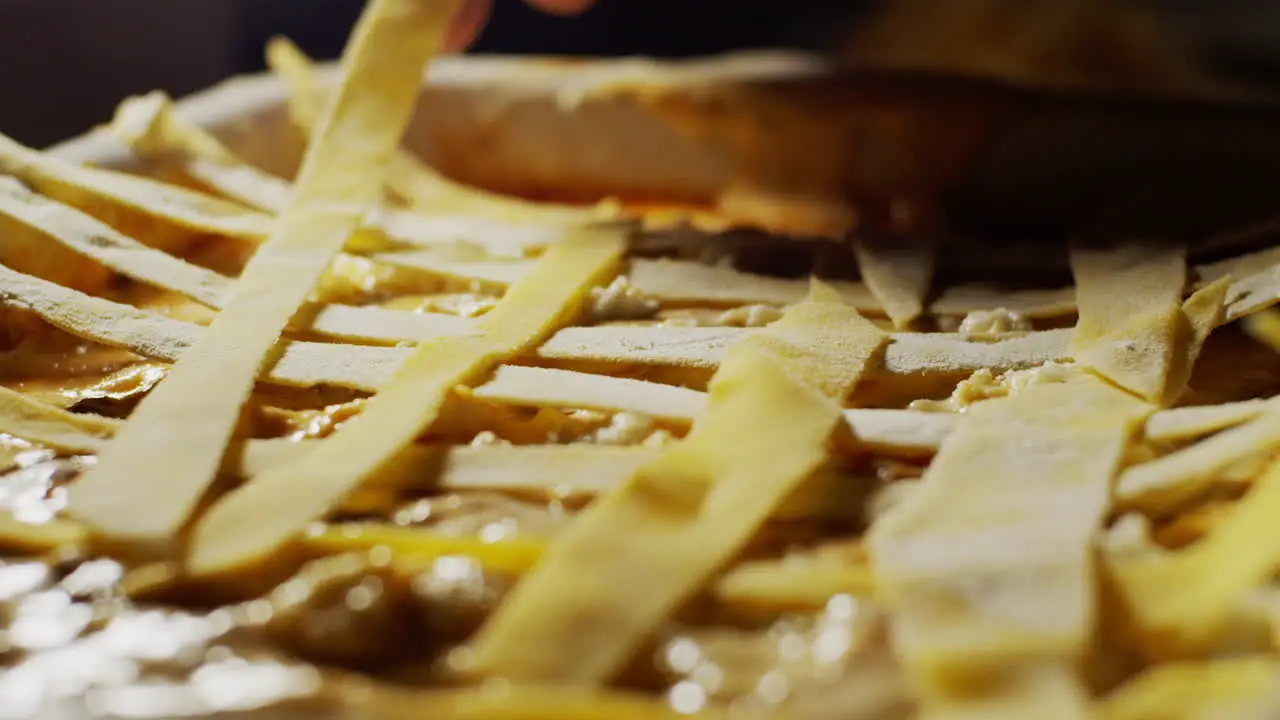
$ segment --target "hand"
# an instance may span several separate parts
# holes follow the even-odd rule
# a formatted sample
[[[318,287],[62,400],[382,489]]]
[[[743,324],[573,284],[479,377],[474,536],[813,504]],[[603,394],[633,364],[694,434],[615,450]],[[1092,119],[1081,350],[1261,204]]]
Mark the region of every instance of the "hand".
[[[483,28],[488,18],[493,0],[465,0],[446,39],[445,46],[446,51],[453,52],[461,51],[471,44]],[[578,14],[595,4],[596,0],[527,0],[531,5],[547,12],[564,15]]]

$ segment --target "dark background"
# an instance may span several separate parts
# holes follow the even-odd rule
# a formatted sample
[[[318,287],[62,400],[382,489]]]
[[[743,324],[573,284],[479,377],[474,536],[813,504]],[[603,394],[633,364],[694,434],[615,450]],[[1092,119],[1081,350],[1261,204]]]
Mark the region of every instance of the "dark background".
[[[127,95],[159,88],[179,96],[234,74],[262,69],[262,45],[272,34],[288,34],[316,57],[337,56],[363,0],[4,0],[0,2],[0,132],[39,147],[69,137],[108,119],[116,103]],[[570,19],[547,16],[527,8],[520,0],[496,0],[495,15],[473,51],[514,53],[685,56],[740,48],[791,47],[820,50],[834,46],[868,5],[868,0],[605,0],[581,17]],[[1271,76],[1280,43],[1280,0],[1158,0],[1169,8],[1171,17],[1233,68]]]

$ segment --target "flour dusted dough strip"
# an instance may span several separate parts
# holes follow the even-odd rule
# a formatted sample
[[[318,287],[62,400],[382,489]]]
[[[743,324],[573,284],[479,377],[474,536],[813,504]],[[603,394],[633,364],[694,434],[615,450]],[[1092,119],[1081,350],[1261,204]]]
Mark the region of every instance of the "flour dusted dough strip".
[[[1222,324],[1226,309],[1226,301],[1230,286],[1229,279],[1222,279],[1206,286],[1193,293],[1182,305],[1172,324],[1172,353],[1165,379],[1165,388],[1162,399],[1164,405],[1174,404],[1186,393],[1196,364],[1211,333]]]
[[[1157,442],[1175,442],[1200,438],[1250,421],[1262,414],[1269,405],[1266,400],[1249,400],[1218,405],[1177,408],[1158,412],[1149,419],[1146,429],[1146,439]]]
[[[50,239],[125,276],[190,298],[216,309],[224,307],[232,290],[233,280],[147,246],[72,208],[31,193],[10,179],[0,178],[0,213],[41,232]],[[389,343],[414,342],[444,334],[459,334],[471,331],[467,319],[440,313],[414,313],[370,307],[330,305],[307,309],[302,315],[309,315],[310,331],[338,338]],[[36,295],[66,298],[50,306],[56,313],[58,305],[81,305],[74,291],[28,276],[10,289],[29,288],[24,296],[37,303]],[[1,271],[11,278],[14,271],[6,268]]]
[[[434,422],[444,401],[457,385],[467,384],[508,358],[535,344],[578,311],[592,287],[615,274],[627,244],[625,233],[615,229],[583,230],[548,249],[532,272],[509,289],[502,302],[478,321],[476,334],[439,338],[420,344],[383,388],[366,405],[363,411],[310,454],[296,462],[262,474],[216,503],[194,527],[187,564],[194,574],[218,574],[259,563],[289,541],[310,521],[322,517],[380,470]]]
[[[918,490],[871,528],[870,543],[878,595],[893,609],[898,654],[913,671],[925,700],[942,710],[957,702],[966,689],[1004,684],[1015,705],[996,717],[1029,717],[1051,709],[1037,693],[1021,698],[1019,673],[1036,665],[1069,673],[1082,663],[1095,627],[1093,541],[1107,514],[1111,483],[1129,441],[1150,407],[1088,375],[1066,383],[1032,386],[1013,396],[976,404],[945,443],[926,472]]]
[[[96,168],[77,166],[22,146],[0,134],[0,172],[14,176],[43,194],[99,216],[105,208],[110,208],[112,214],[127,213],[134,218],[159,219],[176,227],[199,233],[208,233],[257,242],[271,230],[272,219],[268,216],[228,201],[147,178]]]
[[[113,134],[130,146],[141,157],[152,160],[177,159],[190,176],[222,194],[242,204],[276,215],[286,208],[293,189],[290,183],[244,162],[212,136],[197,126],[189,125],[175,116],[170,99],[163,92],[155,91],[144,96],[128,98],[118,106],[115,117],[109,127]]]
[[[231,280],[211,271],[183,261],[160,250],[146,246],[88,215],[33,192],[14,178],[0,176],[0,214],[37,231],[66,248],[91,259],[110,269],[146,283],[172,290],[211,307],[219,307],[222,298],[231,287]]]
[[[630,286],[647,296],[670,305],[732,306],[754,304],[785,306],[802,301],[810,288],[808,279],[780,278],[748,273],[729,268],[713,267],[690,261],[637,259],[631,260],[627,274]],[[1032,318],[1059,317],[1075,311],[1073,289],[1046,291],[1003,291],[980,287],[961,287],[943,291],[929,309],[932,313],[962,316],[971,311],[1005,308]],[[379,261],[409,267],[458,280],[476,280],[497,285],[511,282],[529,267],[527,261],[492,262],[486,261],[458,262],[439,252],[409,252],[378,253],[372,256]],[[829,284],[849,303],[862,312],[881,313],[880,304],[862,283],[830,280]]]
[[[374,261],[425,272],[444,279],[461,282],[478,282],[498,289],[502,289],[518,281],[533,268],[535,261],[526,259],[477,259],[461,258],[455,253],[439,250],[412,249],[408,250],[370,253],[368,257]]]
[[[98,452],[118,428],[121,423],[117,420],[85,414],[73,413],[33,400],[19,392],[0,387],[0,432],[61,451],[72,452]]]
[[[727,348],[750,331],[733,327],[682,327],[665,326],[612,326],[565,328],[544,343],[536,353],[542,358],[562,360],[583,360],[623,364],[647,364],[712,369],[716,367]],[[907,377],[916,376],[969,374],[982,369],[998,371],[1036,367],[1047,363],[1069,360],[1070,330],[1049,330],[985,342],[970,340],[960,335],[936,333],[904,333],[892,335],[881,363],[873,371]]]
[[[246,205],[274,213],[284,209],[293,190],[290,183],[246,163],[199,126],[186,122],[175,113],[171,102],[162,92],[126,100],[119,108],[111,129],[141,155],[152,159],[177,158],[189,175],[222,194]],[[449,245],[463,242],[481,247],[491,254],[518,257],[559,239],[564,233],[554,226],[536,227],[498,221],[486,217],[456,216],[426,216],[382,206],[364,217],[366,228],[408,245],[428,246]]]
[[[630,286],[650,297],[670,304],[735,305],[760,304],[786,306],[804,301],[809,291],[811,282],[806,278],[794,279],[773,277],[748,273],[729,268],[717,267],[686,261],[635,259],[630,264],[628,276]],[[845,300],[859,311],[880,311],[879,304],[863,284],[851,282],[828,282]]]
[[[30,309],[54,325],[84,339],[127,349],[149,358],[173,362],[205,332],[198,326],[79,293],[0,266],[0,305]],[[638,412],[674,422],[692,422],[705,408],[705,394],[687,388],[588,373],[522,366],[503,366],[473,393],[482,399],[527,406]],[[993,343],[967,343],[957,336],[893,335],[885,356],[896,373],[927,373],[946,361],[946,372],[1005,366],[1006,361],[1033,367],[1043,358],[1060,356],[1036,346],[1065,352],[1066,331],[1051,331]],[[306,387],[326,384],[373,392],[386,381],[412,350],[303,342],[285,342],[280,360],[261,377],[285,385]],[[957,419],[952,415],[908,411],[846,410],[846,418],[864,443],[882,452],[933,452]],[[384,330],[383,339],[410,341],[476,332],[474,320],[447,316],[388,311],[372,329],[364,313],[351,313],[343,306],[328,306],[312,322],[313,329],[337,336]],[[1246,421],[1258,413],[1251,404],[1169,409],[1153,416],[1148,432],[1152,440],[1174,440],[1204,435]],[[563,328],[543,346],[595,345],[592,332],[618,343],[617,337],[645,338],[650,328]],[[736,328],[696,328],[688,358],[705,337],[740,338],[744,331]],[[683,340],[685,328],[672,328]]]
[[[1221,432],[1197,443],[1154,460],[1131,467],[1120,476],[1116,484],[1115,503],[1120,509],[1138,509],[1156,518],[1167,517],[1212,488],[1218,473],[1243,460],[1261,457],[1280,444],[1280,400],[1271,400],[1254,419]]]
[[[243,270],[234,296],[194,346],[182,356],[156,388],[140,404],[95,465],[70,490],[70,510],[107,538],[143,545],[164,553],[215,476],[242,408],[261,369],[268,364],[281,333],[358,226],[367,208],[380,198],[380,170],[397,146],[417,96],[421,69],[436,50],[459,3],[410,0],[373,0],[366,8],[344,57],[344,79],[309,147],[293,196],[270,235]]]
[[[391,487],[431,487],[448,490],[555,491],[559,495],[591,495],[610,490],[628,478],[636,468],[655,457],[657,451],[638,446],[557,445],[452,447],[415,445],[406,448],[379,478],[380,484]],[[32,399],[16,391],[0,387],[0,432],[64,452],[98,452],[123,424],[120,420],[79,413],[73,413]],[[231,475],[252,477],[276,467],[293,463],[314,450],[319,441],[251,440],[235,444],[228,455],[222,471]]]
[[[1274,656],[1259,655],[1161,664],[1151,668],[1124,684],[1101,701],[1098,713],[1100,720],[1204,720],[1210,718],[1261,718],[1274,716],[1280,709],[1280,666]]]
[[[1115,588],[1125,603],[1141,645],[1151,659],[1199,655],[1212,646],[1245,593],[1268,582],[1280,567],[1280,546],[1274,531],[1275,518],[1280,512],[1280,463],[1273,463],[1232,511],[1230,517],[1220,522],[1207,536],[1191,546],[1175,552],[1112,557],[1111,568]]]
[[[608,202],[595,207],[582,207],[530,202],[455,183],[403,149],[393,155],[388,167],[386,181],[389,188],[416,209],[432,213],[481,214],[485,216],[526,223],[578,224],[585,221],[610,219],[614,214]],[[274,38],[267,45],[267,62],[270,70],[285,83],[289,96],[289,108],[293,122],[306,133],[313,132],[326,92],[320,85],[311,61],[295,44],[285,38]]]
[[[741,563],[724,574],[714,584],[713,593],[718,600],[729,603],[736,608],[757,608],[773,611],[817,612],[824,608],[833,596],[844,594],[865,598],[874,596],[874,579],[868,566],[852,562],[839,564],[831,563],[795,564],[784,559],[752,561]]]
[[[173,362],[204,335],[206,328],[82,293],[0,266],[0,305],[31,310],[51,324],[81,338],[132,351],[149,358]],[[917,376],[967,374],[981,368],[1012,369],[1035,366],[1065,356],[1068,331],[1049,331],[993,342],[970,342],[957,335],[895,334],[884,352],[884,368],[872,370],[902,376]],[[412,351],[408,349],[286,341],[280,359],[262,375],[263,379],[292,386],[333,385],[368,391],[378,388]],[[386,342],[415,342],[436,337],[474,334],[476,321],[446,315],[335,306],[323,306],[310,320],[312,330],[328,335]],[[566,398],[592,398],[592,383],[612,384],[598,402],[588,402],[580,407],[646,412],[653,404],[642,395],[651,384],[636,385],[634,391],[623,390],[624,379],[562,371],[558,376],[546,375],[551,385],[541,388],[503,383],[490,389],[491,397],[529,404],[558,407],[573,406]],[[602,351],[583,349],[579,355],[555,353],[555,357],[606,358],[611,344],[625,346],[631,339],[658,338],[670,328],[599,328],[563,328],[545,344],[563,347],[607,348]],[[664,352],[664,360],[679,365],[679,358],[699,357],[702,352],[691,344]],[[691,412],[683,404],[654,414],[681,418]],[[646,356],[637,351],[637,357],[614,358],[620,362],[643,362]],[[729,338],[742,330],[717,329]],[[685,329],[674,329],[678,338]]]
[[[1114,383],[1152,402],[1163,403],[1180,393],[1181,388],[1172,388],[1170,379],[1180,353],[1179,325],[1182,321],[1181,301],[1187,280],[1185,247],[1136,244],[1120,244],[1104,249],[1074,247],[1071,252],[1071,265],[1076,281],[1079,318],[1072,344],[1075,359]]]
[[[0,305],[32,311],[54,326],[80,338],[128,350],[147,358],[175,362],[206,334],[206,328],[78,292],[0,266]],[[402,348],[353,346],[322,343],[284,341],[276,364],[262,372],[263,379],[285,385],[305,387],[327,384],[359,390],[371,391],[379,387],[404,360],[411,351]]]
[[[1198,266],[1195,271],[1202,284],[1227,279],[1231,284],[1224,321],[1229,322],[1271,307],[1280,301],[1280,248],[1271,247],[1214,263]]]
[[[526,406],[599,410],[613,410],[624,409],[664,420],[687,423],[704,413],[707,401],[705,393],[686,388],[643,381],[560,370],[518,366],[504,366],[497,369],[493,377],[473,391],[475,396],[482,399]]]
[[[554,492],[557,496],[578,497],[609,491],[625,480],[635,469],[655,456],[657,451],[639,446],[555,445],[503,446],[433,446],[414,444],[402,451],[378,477],[379,486],[414,488],[434,488],[447,491],[474,490]],[[283,440],[248,441],[239,454],[232,453],[227,470],[233,474],[250,478],[299,461],[327,439],[300,443]]]
[[[474,672],[528,682],[600,684],[614,677],[655,627],[741,549],[760,525],[798,485],[826,462],[828,442],[841,424],[840,408],[817,388],[839,395],[852,386],[885,339],[883,334],[849,307],[832,302],[831,292],[817,287],[811,301],[789,309],[779,321],[733,346],[712,381],[708,407],[687,437],[637,473],[626,485],[590,506],[553,543],[536,569],[517,586],[477,635],[471,647]],[[835,343],[829,335],[842,331],[847,334]]]
[[[936,249],[932,242],[917,238],[876,239],[868,240],[855,238],[853,248],[863,281],[897,328],[904,328],[924,313],[936,263]]]

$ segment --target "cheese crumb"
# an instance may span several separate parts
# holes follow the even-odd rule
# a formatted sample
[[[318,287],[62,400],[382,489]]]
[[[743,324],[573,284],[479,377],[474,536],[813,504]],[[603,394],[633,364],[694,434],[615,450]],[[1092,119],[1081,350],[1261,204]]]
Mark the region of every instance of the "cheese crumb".
[[[590,293],[589,319],[594,322],[603,322],[619,320],[638,320],[651,318],[658,313],[660,306],[658,301],[645,295],[639,290],[630,285],[629,280],[624,276],[618,276],[606,288],[593,288]]]
[[[1050,362],[1041,366],[1023,370],[1009,370],[997,376],[989,369],[981,369],[957,385],[951,396],[944,400],[916,400],[909,404],[908,409],[929,412],[965,412],[976,402],[995,398],[1006,397],[1033,386],[1066,382],[1080,372],[1074,364]]]
[[[958,332],[967,335],[980,335],[1024,331],[1031,331],[1033,326],[1030,320],[1020,313],[1003,308],[997,308],[989,311],[983,310],[970,311],[959,324]]]
[[[728,310],[718,315],[710,325],[717,326],[755,328],[765,326],[781,318],[783,312],[778,308],[773,306],[760,304],[753,304]]]
[[[513,443],[497,436],[494,432],[485,430],[477,433],[470,443],[470,446],[475,447],[498,446],[507,446]]]
[[[655,429],[655,422],[653,418],[636,412],[625,411],[614,414],[610,420],[608,425],[597,430],[591,434],[589,441],[599,445],[636,445],[646,442]]]

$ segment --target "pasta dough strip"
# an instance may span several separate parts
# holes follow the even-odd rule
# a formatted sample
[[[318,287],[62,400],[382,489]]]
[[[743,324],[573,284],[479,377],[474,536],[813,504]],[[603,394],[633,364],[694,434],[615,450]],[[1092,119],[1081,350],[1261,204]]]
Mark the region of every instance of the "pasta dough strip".
[[[787,306],[802,301],[808,291],[808,280],[759,275],[726,268],[713,267],[690,261],[637,259],[630,261],[627,276],[631,287],[649,297],[673,306],[686,305],[733,306],[756,304]],[[1076,308],[1071,290],[1053,291],[1000,292],[984,288],[969,287],[944,290],[929,309],[934,313],[961,316],[972,311],[1003,307],[1032,318],[1054,318],[1071,313]],[[378,261],[415,269],[456,280],[477,280],[500,287],[512,282],[529,267],[528,261],[459,261],[439,252],[413,250],[374,253],[370,256]],[[830,281],[830,285],[858,310],[867,313],[881,313],[883,309],[864,284],[845,281]]]
[[[1115,492],[1115,505],[1121,509],[1139,509],[1155,518],[1167,517],[1210,489],[1221,471],[1242,460],[1261,457],[1280,444],[1280,399],[1266,402],[1265,410],[1251,420],[1175,452],[1128,469],[1118,479]]]
[[[530,202],[455,183],[404,150],[397,150],[389,163],[386,181],[389,188],[415,208],[433,213],[454,212],[461,214],[482,214],[486,216],[519,221],[541,221],[572,224],[594,219],[599,220],[610,219],[613,214],[609,203],[603,203],[594,208]],[[269,41],[267,48],[267,63],[271,71],[285,83],[288,92],[290,114],[295,124],[309,134],[316,124],[319,110],[324,101],[325,91],[320,85],[311,61],[297,46],[286,38],[278,37]]]
[[[154,160],[177,159],[187,174],[227,197],[274,214],[284,209],[293,190],[289,182],[260,170],[240,159],[213,136],[198,126],[188,123],[176,114],[168,97],[159,92],[127,100],[120,105],[110,128],[140,155]],[[381,207],[364,218],[365,228],[397,241],[416,246],[454,245],[459,241],[478,246],[495,255],[520,257],[562,237],[563,231],[552,226],[532,229],[483,217],[429,217],[393,208]]]
[[[79,293],[0,266],[0,279],[10,294],[0,291],[0,304],[32,310],[50,323],[78,337],[129,350],[157,360],[174,361],[205,332],[202,327]],[[631,411],[679,422],[691,422],[705,407],[705,394],[676,386],[581,372],[521,366],[501,366],[495,375],[473,391],[478,398],[526,406]],[[406,349],[352,346],[285,341],[281,359],[261,379],[301,387],[326,384],[368,391],[381,387],[411,351]],[[946,336],[893,335],[884,353],[890,372],[927,374],[933,370],[935,354],[962,358],[954,364],[966,367],[988,360],[1032,365],[1046,353],[1035,346],[1065,348],[1066,333],[1054,331],[993,343],[971,343]],[[883,451],[934,451],[957,419],[950,415],[909,411],[848,410],[845,416],[866,444]],[[330,334],[361,333],[367,336],[401,318],[412,325],[393,324],[402,331],[377,334],[387,340],[416,341],[436,336],[472,334],[476,328],[470,319],[390,311],[372,328],[365,313],[347,314],[345,306],[328,306],[312,322],[312,328]],[[1255,402],[1165,410],[1153,416],[1147,432],[1151,440],[1169,441],[1209,434],[1247,421],[1262,412]],[[616,336],[608,326],[579,334],[579,328],[563,328],[542,346],[592,345],[591,337],[602,337],[612,344],[619,337],[643,340],[649,334],[629,332],[648,328],[624,328]],[[740,338],[742,330],[700,327],[698,337]],[[574,357],[570,352],[560,351],[557,357]],[[560,341],[562,334],[573,342]]]
[[[1186,339],[1179,336],[1183,320],[1181,302],[1186,280],[1186,247],[1154,247],[1138,244],[1122,244],[1104,249],[1074,247],[1071,253],[1071,263],[1077,286],[1078,321],[1072,343],[1075,359],[1121,387],[1159,405],[1175,398],[1182,388],[1171,386],[1171,375]]]
[[[160,250],[144,245],[88,215],[35,193],[13,178],[0,176],[0,214],[37,231],[70,250],[93,260],[112,270],[149,284],[174,291],[211,307],[219,307],[222,298],[231,288],[232,280],[214,272],[183,261]]]
[[[337,693],[344,716],[388,720],[418,720],[425,718],[448,720],[730,720],[730,713],[714,706],[684,712],[644,695],[615,690],[515,685],[502,687],[496,691],[489,687],[446,689],[405,689],[379,686],[371,693],[359,681],[351,687],[339,687]]]
[[[1197,653],[1210,646],[1241,598],[1249,590],[1265,584],[1280,567],[1280,543],[1275,541],[1274,520],[1280,512],[1280,463],[1273,463],[1232,511],[1208,536],[1181,551],[1114,558],[1111,569],[1117,589],[1124,601],[1140,636],[1136,638],[1151,658],[1159,658]]]
[[[144,356],[172,362],[207,333],[206,328],[82,293],[0,266],[0,305],[30,310],[51,324],[81,338],[130,350]],[[936,334],[895,334],[884,351],[883,362],[870,373],[917,377],[964,375],[985,367],[1003,370],[1033,367],[1065,356],[1068,331],[1047,331],[994,342],[966,341],[960,336]],[[363,390],[376,390],[410,353],[410,349],[285,341],[281,357],[262,377],[281,384],[303,386],[329,384]],[[333,305],[322,307],[310,320],[310,329],[328,335],[386,342],[414,342],[435,337],[474,333],[476,321],[439,314],[424,314]],[[584,334],[571,327],[560,330],[545,344],[598,346],[595,337],[603,338],[608,344],[627,337],[643,342],[648,338],[660,339],[663,332],[641,327],[614,334],[612,328],[600,327]],[[565,379],[558,383],[574,396],[585,394],[590,383],[612,383],[623,379],[560,370]],[[544,389],[512,386],[535,397],[545,397],[556,385]],[[676,348],[668,355],[699,355],[701,350]],[[642,350],[637,358],[618,357],[618,363],[643,362]],[[639,410],[649,404],[642,396],[631,392]],[[552,382],[551,370],[532,369],[521,372],[544,372]],[[590,350],[584,350],[577,357],[593,358]],[[557,340],[564,332],[574,343]],[[567,358],[574,356],[562,350],[556,357]],[[627,395],[615,387],[614,397]],[[601,409],[631,409],[629,405]]]
[[[1272,307],[1280,298],[1280,248],[1272,247],[1214,263],[1198,266],[1195,271],[1203,284],[1224,279],[1230,280],[1229,302],[1224,320],[1230,322]]]
[[[0,213],[39,232],[61,245],[129,278],[188,297],[214,309],[224,308],[233,288],[232,279],[145,245],[70,207],[32,193],[15,180],[0,177]],[[469,332],[471,325],[467,319],[441,313],[420,313],[341,305],[323,305],[308,309],[310,331],[333,337],[392,343],[422,340],[442,334]],[[57,294],[69,291],[60,287],[50,289]]]
[[[290,183],[244,162],[204,129],[186,123],[174,114],[171,101],[163,92],[155,91],[144,96],[128,98],[119,105],[110,127],[111,132],[131,147],[136,154],[148,160],[176,159],[191,177],[235,201],[275,215],[286,209],[293,189]]]
[[[1020,697],[1018,673],[1033,666],[1074,670],[1082,663],[1095,625],[1093,539],[1107,513],[1111,482],[1130,439],[1151,408],[1087,374],[1067,383],[1032,386],[1013,396],[977,403],[939,451],[917,490],[871,528],[870,547],[879,595],[893,608],[898,654],[915,673],[921,693],[941,710],[954,703],[971,688],[1012,681],[1011,697]],[[995,717],[1024,718],[1048,709],[1034,692]]]
[[[35,401],[16,391],[0,387],[0,432],[61,451],[78,452],[96,452],[101,449],[120,426],[119,421],[90,415],[74,413]]]
[[[853,249],[863,280],[896,327],[904,328],[924,313],[928,294],[932,283],[936,259],[935,248],[932,243],[916,238],[876,239],[871,241],[855,239]]]
[[[1196,720],[1213,717],[1228,718],[1272,716],[1280,706],[1276,690],[1280,676],[1280,667],[1273,656],[1244,656],[1195,662],[1169,663],[1153,667],[1114,691],[1099,704],[1099,720]]]
[[[533,272],[510,289],[498,306],[482,317],[474,335],[440,338],[421,344],[366,408],[312,453],[294,463],[264,473],[217,502],[193,529],[187,567],[194,575],[217,574],[262,561],[295,536],[309,522],[324,515],[378,471],[433,423],[445,399],[456,385],[468,383],[503,360],[535,344],[579,310],[591,288],[614,274],[627,245],[625,235],[613,229],[586,230],[548,249]]]
[[[537,350],[539,357],[560,360],[584,360],[625,364],[645,364],[714,369],[730,345],[751,331],[732,327],[631,326],[565,327]],[[1018,335],[988,342],[970,340],[961,335],[938,333],[902,333],[893,335],[876,370],[894,375],[911,376],[926,374],[969,374],[984,369],[1024,369],[1069,359],[1070,330],[1051,330]]]
[[[471,648],[472,671],[519,681],[600,684],[616,675],[655,626],[739,551],[778,504],[826,461],[827,443],[841,426],[839,407],[817,389],[838,392],[853,385],[884,341],[884,335],[850,308],[832,304],[830,292],[817,287],[812,301],[789,309],[777,323],[732,347],[711,383],[709,406],[687,437],[640,471],[626,485],[590,506],[555,540],[535,570],[516,587],[480,631]],[[817,342],[841,330],[847,333],[841,343]],[[846,375],[837,379],[815,368],[839,367]],[[836,313],[844,315],[840,326],[830,325]]]
[[[423,3],[416,0],[371,0],[358,24],[344,59],[344,81],[312,141],[299,176],[296,191],[274,230],[243,271],[231,302],[216,317],[198,344],[185,353],[138,407],[96,464],[70,490],[70,510],[105,537],[165,552],[212,481],[259,370],[267,364],[281,333],[358,225],[368,205],[376,201],[380,190],[379,170],[398,143],[417,97],[421,69],[440,44],[458,2]]]
[[[1268,406],[1265,400],[1249,400],[1218,405],[1177,408],[1158,412],[1149,419],[1145,432],[1147,439],[1156,442],[1174,442],[1198,438],[1249,422],[1263,413]]]
[[[42,194],[86,211],[103,220],[108,208],[111,217],[125,215],[133,226],[140,219],[160,219],[178,228],[199,233],[209,233],[258,243],[271,230],[272,218],[225,200],[150,179],[102,169],[74,165],[24,147],[0,134],[0,171],[18,178]]]

